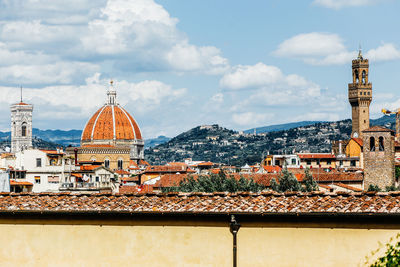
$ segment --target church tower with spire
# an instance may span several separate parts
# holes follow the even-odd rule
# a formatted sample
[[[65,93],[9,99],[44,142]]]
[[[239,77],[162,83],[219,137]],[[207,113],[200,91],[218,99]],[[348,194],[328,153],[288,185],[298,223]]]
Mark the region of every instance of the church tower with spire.
[[[22,100],[22,87],[21,89],[21,98],[20,102],[12,105],[11,106],[11,152],[14,153],[19,152],[32,147],[32,121],[33,105],[24,103]]]
[[[352,60],[352,74],[353,82],[348,85],[348,96],[352,109],[352,130],[351,137],[361,137],[362,131],[369,128],[369,107],[372,100],[372,84],[368,81],[369,71],[369,63],[368,59],[363,59],[361,48],[360,50],[357,59]]]

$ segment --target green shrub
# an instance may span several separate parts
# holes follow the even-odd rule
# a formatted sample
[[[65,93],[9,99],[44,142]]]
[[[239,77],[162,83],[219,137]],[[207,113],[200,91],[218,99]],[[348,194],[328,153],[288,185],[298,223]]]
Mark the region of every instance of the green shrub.
[[[371,191],[380,192],[381,190],[379,187],[379,186],[371,184],[371,186],[370,184],[367,191]]]

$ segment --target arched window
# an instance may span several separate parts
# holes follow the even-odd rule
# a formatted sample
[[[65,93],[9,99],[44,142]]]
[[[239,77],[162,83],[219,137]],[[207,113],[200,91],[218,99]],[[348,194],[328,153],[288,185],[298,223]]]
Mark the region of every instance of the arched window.
[[[370,137],[370,151],[375,151],[375,138],[374,137]]]
[[[26,136],[27,132],[26,134],[26,125],[24,122],[21,128],[21,134],[22,136]]]
[[[381,137],[379,137],[379,151],[384,151],[384,139],[381,135]]]
[[[123,160],[119,159],[118,162],[118,169],[121,170],[123,169]]]
[[[363,70],[362,75],[362,83],[365,84],[366,84],[366,72],[367,71]]]
[[[109,159],[105,159],[104,162],[104,166],[107,168],[109,168],[110,164],[110,160]]]
[[[355,82],[358,83],[359,83],[359,75],[358,70],[355,70],[354,74],[355,72]]]

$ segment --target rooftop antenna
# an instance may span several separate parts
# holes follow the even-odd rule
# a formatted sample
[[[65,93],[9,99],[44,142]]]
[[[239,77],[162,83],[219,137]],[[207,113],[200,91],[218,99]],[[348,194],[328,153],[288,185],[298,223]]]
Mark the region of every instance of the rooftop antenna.
[[[22,104],[23,100],[22,87],[21,85],[20,87],[20,101]]]

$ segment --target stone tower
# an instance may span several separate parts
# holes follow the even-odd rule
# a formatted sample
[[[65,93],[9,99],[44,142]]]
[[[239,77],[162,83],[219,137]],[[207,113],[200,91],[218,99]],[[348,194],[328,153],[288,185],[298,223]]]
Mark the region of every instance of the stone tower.
[[[370,185],[377,185],[383,190],[388,186],[395,185],[395,162],[394,133],[392,130],[378,126],[373,126],[363,131],[363,147],[364,169],[364,190],[367,190]]]
[[[352,132],[351,137],[361,137],[363,130],[369,128],[369,106],[372,100],[372,84],[368,82],[369,68],[369,63],[368,59],[364,59],[360,49],[357,60],[352,60],[352,74],[353,82],[348,85],[348,93],[349,101],[351,105],[352,109]]]
[[[11,152],[15,153],[32,147],[32,119],[33,105],[27,104],[22,102],[15,104],[11,105]]]

